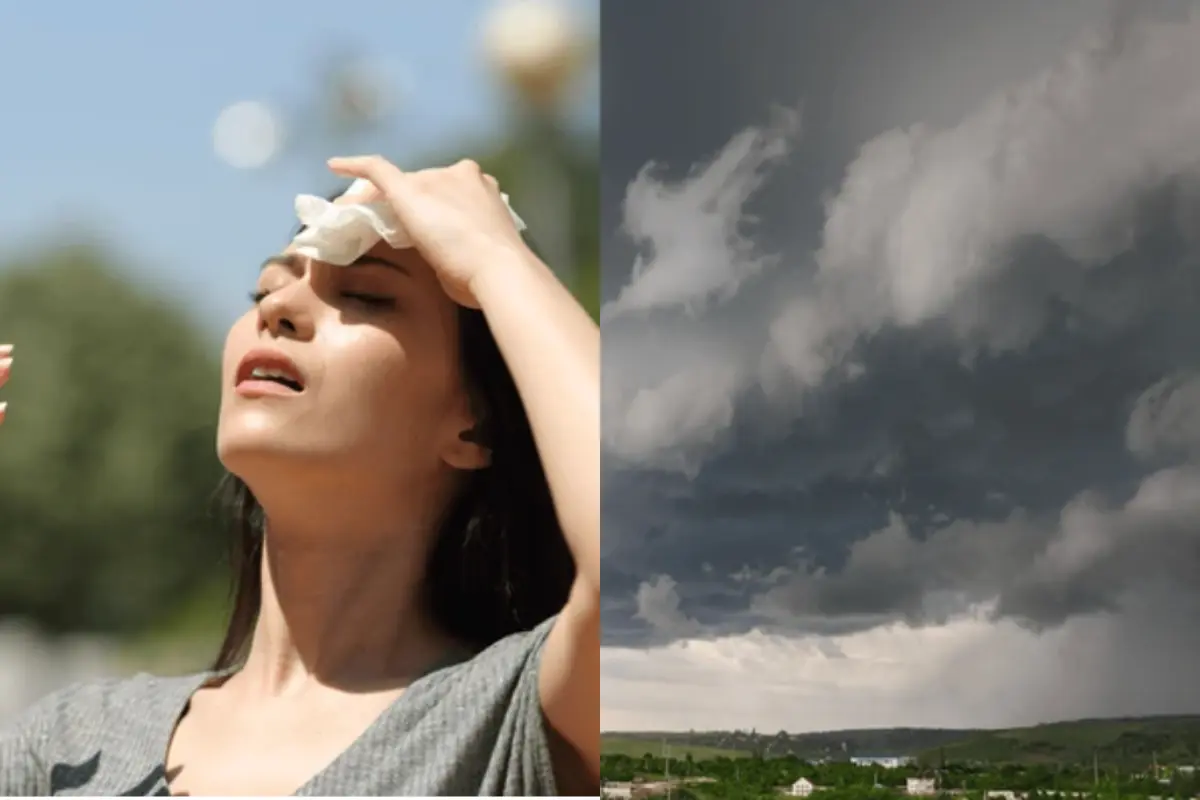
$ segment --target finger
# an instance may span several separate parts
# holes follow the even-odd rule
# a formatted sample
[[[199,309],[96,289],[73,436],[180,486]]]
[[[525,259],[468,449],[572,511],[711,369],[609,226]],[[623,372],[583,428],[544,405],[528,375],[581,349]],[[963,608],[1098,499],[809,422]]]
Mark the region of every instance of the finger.
[[[383,194],[375,185],[365,178],[357,178],[344,192],[333,201],[337,205],[370,203],[382,198]]]
[[[327,164],[334,173],[344,176],[365,179],[375,186],[379,191],[386,194],[389,187],[395,184],[405,173],[382,156],[341,157],[329,159]]]
[[[468,173],[476,175],[482,175],[482,169],[478,163],[471,159],[460,159],[454,166],[455,169]]]
[[[11,373],[12,359],[11,357],[0,358],[0,386],[3,386],[7,381]]]
[[[12,345],[0,345],[0,387],[6,382],[11,372],[12,359],[11,356],[13,349]],[[0,402],[0,423],[4,422],[7,404],[6,402]]]

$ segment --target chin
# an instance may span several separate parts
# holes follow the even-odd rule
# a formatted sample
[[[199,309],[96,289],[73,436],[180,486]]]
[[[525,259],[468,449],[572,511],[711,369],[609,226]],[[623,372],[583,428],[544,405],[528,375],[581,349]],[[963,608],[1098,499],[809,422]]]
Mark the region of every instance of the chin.
[[[217,456],[226,470],[248,482],[249,474],[260,474],[264,471],[276,471],[290,464],[297,464],[313,458],[314,454],[290,441],[279,432],[260,428],[248,428],[244,426],[227,426],[223,424],[218,430],[217,443]]]
[[[218,430],[216,451],[219,460],[226,470],[252,487],[283,481],[293,487],[299,481],[309,481],[306,477],[319,478],[345,467],[344,459],[339,458],[339,449],[327,441],[315,441],[295,436],[295,431],[282,431],[268,427],[242,425],[240,419],[238,424],[227,424],[223,421]]]

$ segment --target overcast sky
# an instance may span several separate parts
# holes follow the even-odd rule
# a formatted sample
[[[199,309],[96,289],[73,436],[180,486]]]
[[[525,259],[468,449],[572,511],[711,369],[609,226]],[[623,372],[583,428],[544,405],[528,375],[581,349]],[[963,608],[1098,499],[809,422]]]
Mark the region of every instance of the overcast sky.
[[[642,0],[602,7],[602,113],[605,306],[603,314],[605,430],[603,723],[605,730],[740,728],[798,731],[869,726],[998,726],[1093,716],[1200,711],[1200,341],[1200,10],[1193,2],[1080,0],[937,0],[810,2],[786,0]]]

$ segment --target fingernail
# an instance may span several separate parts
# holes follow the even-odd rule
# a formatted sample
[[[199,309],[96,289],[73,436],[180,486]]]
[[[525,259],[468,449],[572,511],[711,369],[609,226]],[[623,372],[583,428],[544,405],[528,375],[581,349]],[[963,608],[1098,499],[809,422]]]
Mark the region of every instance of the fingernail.
[[[12,358],[0,358],[0,371],[6,371],[11,368],[13,360]]]
[[[0,345],[0,356],[6,356],[10,355],[13,351],[13,344],[6,344],[4,345]]]
[[[2,417],[6,412],[7,407],[8,403],[6,402],[0,402],[0,417]]]

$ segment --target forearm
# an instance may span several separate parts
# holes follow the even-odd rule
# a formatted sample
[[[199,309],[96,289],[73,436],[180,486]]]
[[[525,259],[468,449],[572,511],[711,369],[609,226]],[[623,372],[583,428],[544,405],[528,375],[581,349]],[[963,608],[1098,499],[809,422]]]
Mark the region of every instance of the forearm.
[[[559,519],[585,589],[598,595],[600,582],[600,332],[599,327],[547,266],[530,253],[510,254],[481,273],[472,288],[523,399]]]

